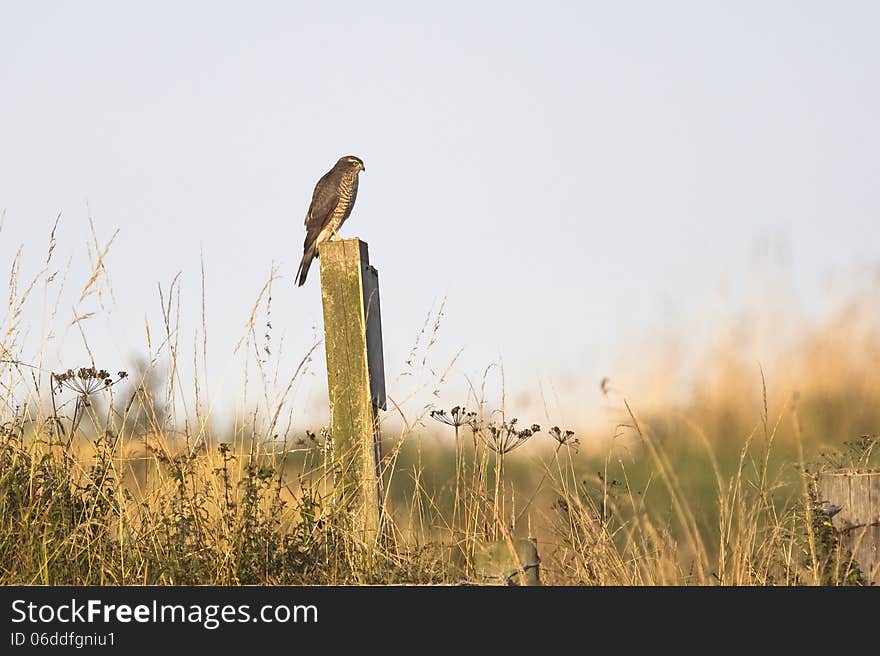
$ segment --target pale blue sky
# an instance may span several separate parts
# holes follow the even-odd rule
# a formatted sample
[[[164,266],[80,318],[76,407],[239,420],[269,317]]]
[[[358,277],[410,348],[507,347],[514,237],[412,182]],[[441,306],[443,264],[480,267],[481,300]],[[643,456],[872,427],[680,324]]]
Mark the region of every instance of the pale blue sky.
[[[440,367],[458,348],[465,348],[449,382],[455,388],[501,356],[512,391],[558,387],[566,421],[595,398],[601,376],[626,375],[613,369],[621,351],[659,331],[688,330],[720,306],[707,302],[719,294],[731,309],[756,289],[755,258],[769,244],[782,252],[780,268],[803,308],[821,307],[829,277],[880,261],[880,186],[877,181],[880,140],[880,4],[872,2],[447,2],[438,4],[371,2],[1,2],[0,13],[0,206],[6,213],[0,244],[4,272],[19,243],[26,246],[25,276],[39,268],[54,217],[62,212],[57,260],[74,255],[71,304],[86,276],[87,201],[102,240],[121,230],[108,258],[117,304],[85,325],[101,363],[112,367],[144,348],[144,312],[159,327],[157,288],[182,271],[182,343],[190,350],[200,318],[199,253],[206,261],[210,370],[236,384],[228,357],[273,260],[284,277],[274,288],[272,315],[276,341],[285,332],[284,372],[291,372],[322,318],[316,274],[302,290],[292,286],[304,236],[302,222],[315,181],[343,154],[358,154],[366,163],[356,208],[342,235],[364,238],[380,274],[389,380],[398,373],[428,310],[449,295],[433,365]],[[303,407],[319,408],[323,381],[320,366],[298,394]],[[61,358],[67,366],[83,356],[77,339],[68,338]],[[453,406],[458,398],[451,387],[439,400]]]

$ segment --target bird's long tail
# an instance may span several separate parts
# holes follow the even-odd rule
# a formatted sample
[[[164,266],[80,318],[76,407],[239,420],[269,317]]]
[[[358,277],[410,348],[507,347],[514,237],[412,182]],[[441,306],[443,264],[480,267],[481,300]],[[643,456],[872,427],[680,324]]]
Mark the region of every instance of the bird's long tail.
[[[298,276],[298,286],[302,286],[305,282],[311,263],[315,256],[315,248],[313,247],[306,250],[300,263],[297,276]]]

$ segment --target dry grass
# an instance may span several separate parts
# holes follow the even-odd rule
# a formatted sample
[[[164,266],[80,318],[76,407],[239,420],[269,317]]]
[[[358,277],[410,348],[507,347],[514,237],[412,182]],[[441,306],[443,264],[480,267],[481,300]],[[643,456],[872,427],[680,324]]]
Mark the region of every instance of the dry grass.
[[[49,342],[72,330],[88,351],[86,302],[113,298],[105,260],[113,239],[101,245],[93,230],[88,249],[92,264],[69,323],[61,318],[59,302],[69,269],[54,270],[55,234],[50,236],[44,265],[31,280],[21,280],[21,250],[12,264],[6,310],[0,333],[0,583],[95,584],[456,582],[473,579],[473,555],[477,542],[536,535],[540,543],[543,581],[554,584],[651,585],[767,585],[860,583],[859,571],[839,547],[816,497],[812,473],[825,464],[876,463],[876,434],[880,418],[880,334],[856,303],[770,365],[776,386],[762,384],[762,374],[730,343],[707,358],[694,394],[684,403],[646,404],[644,415],[622,397],[616,400],[620,418],[612,436],[577,435],[512,420],[506,407],[491,409],[479,384],[472,387],[468,414],[460,408],[433,415],[451,427],[431,422],[431,407],[410,408],[415,394],[392,399],[394,422],[386,422],[384,459],[386,539],[371,549],[351,524],[351,513],[333,493],[335,473],[330,435],[292,429],[291,393],[320,344],[314,342],[290,374],[283,376],[270,323],[274,267],[259,293],[237,349],[244,357],[241,407],[230,427],[217,427],[207,382],[207,317],[203,298],[201,327],[190,350],[181,343],[179,286],[160,287],[161,328],[146,327],[146,359],[125,377],[75,369],[71,379],[45,371]],[[425,320],[407,364],[423,363],[435,343],[444,307]],[[28,341],[27,309],[33,304],[40,317],[40,339]],[[439,391],[452,364],[419,384]],[[180,363],[192,357],[194,381],[182,381]]]

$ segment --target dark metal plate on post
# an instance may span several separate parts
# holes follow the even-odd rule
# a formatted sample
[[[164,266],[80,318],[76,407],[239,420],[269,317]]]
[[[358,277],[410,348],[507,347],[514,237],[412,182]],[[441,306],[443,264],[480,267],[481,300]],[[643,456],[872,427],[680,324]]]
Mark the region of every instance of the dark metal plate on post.
[[[369,265],[365,265],[362,274],[363,283],[368,365],[372,400],[374,405],[382,410],[386,410],[386,393],[384,371],[384,361],[380,306],[378,276],[377,270]]]

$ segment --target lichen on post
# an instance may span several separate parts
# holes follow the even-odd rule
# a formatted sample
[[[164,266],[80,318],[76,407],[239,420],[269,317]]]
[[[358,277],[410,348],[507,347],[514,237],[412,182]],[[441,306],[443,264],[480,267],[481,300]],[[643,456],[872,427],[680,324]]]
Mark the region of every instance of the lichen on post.
[[[377,271],[369,265],[368,245],[357,238],[327,242],[320,245],[319,252],[330,414],[334,459],[338,471],[337,488],[338,498],[352,509],[357,526],[363,530],[366,544],[372,545],[380,534],[381,458],[376,409],[385,407],[385,391]]]

